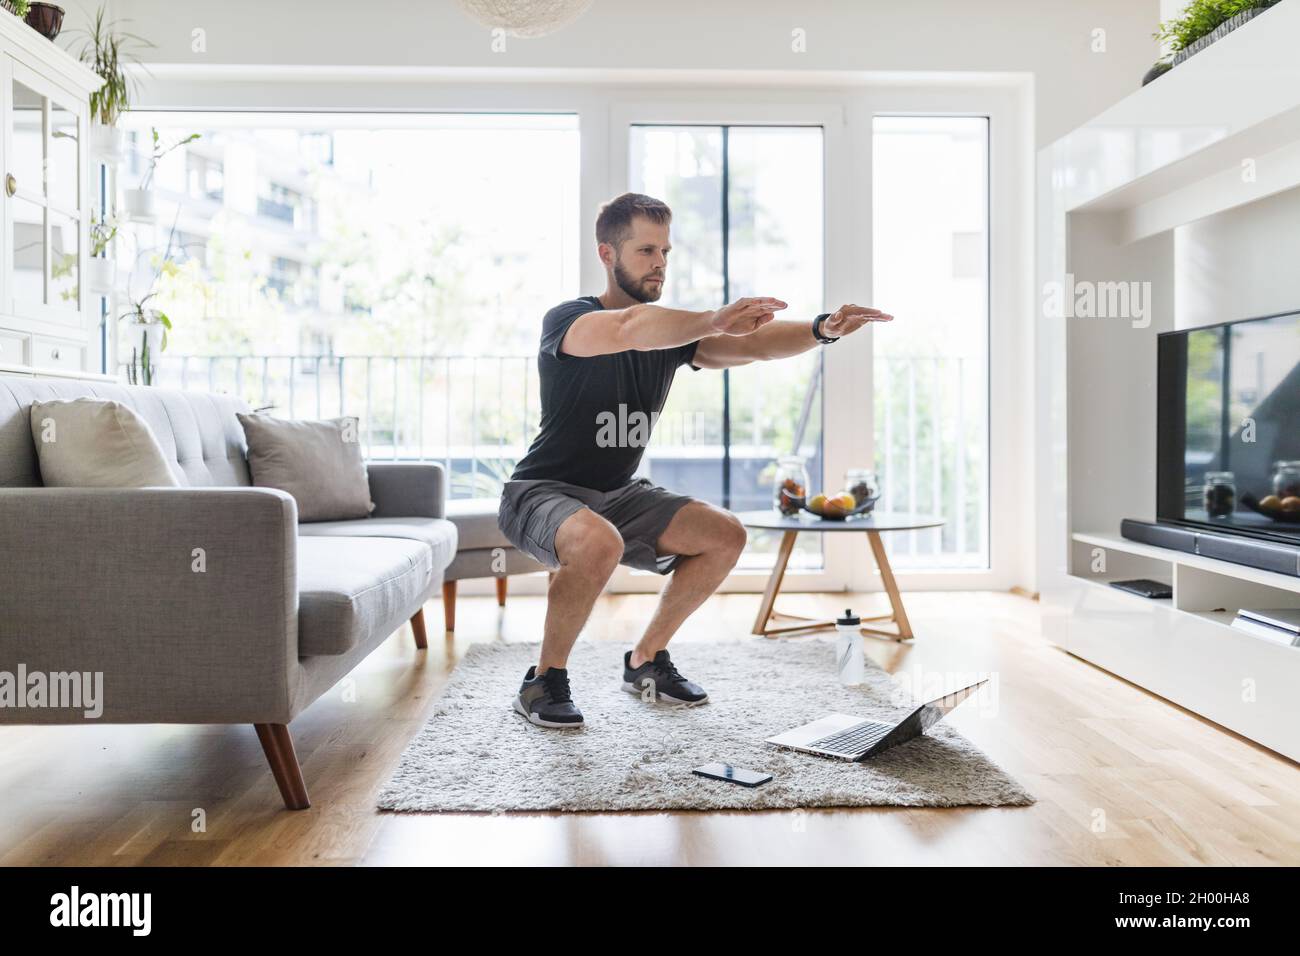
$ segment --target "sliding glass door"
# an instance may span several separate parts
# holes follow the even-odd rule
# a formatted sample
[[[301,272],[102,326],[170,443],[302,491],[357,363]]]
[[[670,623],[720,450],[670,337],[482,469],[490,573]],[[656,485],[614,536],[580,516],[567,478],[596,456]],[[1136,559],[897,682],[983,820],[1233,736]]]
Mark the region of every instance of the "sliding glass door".
[[[629,188],[665,200],[673,209],[672,252],[662,302],[679,307],[709,309],[744,296],[773,295],[790,303],[783,317],[810,319],[823,308],[824,262],[823,132],[819,126],[682,125],[634,124],[629,130]],[[793,453],[805,457],[814,487],[822,487],[822,444],[819,351],[791,359],[716,372],[680,373],[648,450],[645,470],[656,483],[737,511],[770,507],[776,458]],[[754,535],[742,568],[769,565],[775,542],[770,536]],[[821,566],[820,541],[814,536],[802,544],[796,560],[805,567]]]

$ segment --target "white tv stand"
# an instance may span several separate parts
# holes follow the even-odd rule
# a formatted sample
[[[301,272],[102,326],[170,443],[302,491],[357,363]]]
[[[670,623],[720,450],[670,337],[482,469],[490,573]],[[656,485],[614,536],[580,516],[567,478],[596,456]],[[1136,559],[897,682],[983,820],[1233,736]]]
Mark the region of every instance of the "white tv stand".
[[[1300,36],[1300,4],[1284,2],[1039,153],[1038,171],[1039,313],[1036,348],[1036,457],[1038,578],[1046,637],[1071,653],[1291,758],[1300,761],[1300,650],[1233,629],[1229,624],[1241,606],[1300,608],[1300,578],[1126,540],[1118,534],[1122,518],[1155,519],[1156,335],[1179,327],[1195,303],[1174,301],[1182,269],[1198,267],[1178,254],[1179,227],[1257,202],[1269,202],[1300,185],[1300,64],[1293,41]],[[1076,283],[1145,282],[1152,298],[1149,325],[1126,318],[1060,318],[1047,313],[1049,283],[1068,284],[1071,275]],[[1117,590],[1109,582],[1142,577],[1169,582],[1173,600],[1153,600]],[[1245,312],[1216,320],[1246,318],[1258,313]],[[1250,281],[1227,273],[1222,282]]]
[[[1239,607],[1300,607],[1300,579],[1132,541],[1107,533],[1074,533],[1071,598],[1058,591],[1046,615],[1052,619],[1052,639],[1069,652],[1294,759],[1300,759],[1296,720],[1300,651],[1230,627]],[[1110,581],[1147,577],[1173,583],[1173,599],[1152,600],[1114,589]],[[1093,573],[1094,559],[1099,552],[1105,556],[1105,570]]]

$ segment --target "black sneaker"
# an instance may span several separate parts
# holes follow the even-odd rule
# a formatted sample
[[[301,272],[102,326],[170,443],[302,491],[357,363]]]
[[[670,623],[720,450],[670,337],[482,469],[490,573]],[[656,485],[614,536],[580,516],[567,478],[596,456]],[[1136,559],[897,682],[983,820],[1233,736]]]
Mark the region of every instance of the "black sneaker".
[[[515,710],[537,726],[552,728],[579,728],[583,726],[583,716],[572,700],[566,669],[553,667],[540,676],[536,676],[536,667],[529,667],[513,705]]]
[[[707,702],[708,697],[703,688],[681,675],[672,663],[667,650],[660,650],[653,659],[634,669],[630,665],[631,651],[626,652],[624,658],[624,690],[640,695],[649,691],[662,701],[693,706]]]

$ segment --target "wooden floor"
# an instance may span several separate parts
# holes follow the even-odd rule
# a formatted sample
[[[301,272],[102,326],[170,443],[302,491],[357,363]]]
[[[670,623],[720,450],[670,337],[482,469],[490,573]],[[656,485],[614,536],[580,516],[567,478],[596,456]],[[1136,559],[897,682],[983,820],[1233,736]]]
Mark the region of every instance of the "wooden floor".
[[[1005,594],[935,593],[907,596],[917,640],[910,648],[871,641],[868,652],[885,668],[935,674],[992,671],[1000,682],[995,714],[962,707],[948,719],[1038,796],[1031,808],[912,809],[888,808],[794,812],[425,815],[376,813],[375,796],[470,641],[535,641],[543,599],[517,596],[502,613],[489,598],[461,598],[456,639],[447,642],[431,633],[429,651],[418,652],[406,628],[291,725],[314,806],[305,812],[284,812],[252,727],[0,727],[0,864],[807,864],[1300,864],[1300,770],[1296,765],[1061,652],[1040,638],[1036,603]],[[719,594],[686,626],[675,655],[689,674],[689,643],[748,634],[759,596]],[[584,638],[629,642],[647,618],[653,596],[604,597]],[[845,596],[792,595],[782,600],[788,610],[817,615],[846,605]],[[859,612],[882,597],[848,599]],[[431,625],[442,618],[436,600],[426,612]]]

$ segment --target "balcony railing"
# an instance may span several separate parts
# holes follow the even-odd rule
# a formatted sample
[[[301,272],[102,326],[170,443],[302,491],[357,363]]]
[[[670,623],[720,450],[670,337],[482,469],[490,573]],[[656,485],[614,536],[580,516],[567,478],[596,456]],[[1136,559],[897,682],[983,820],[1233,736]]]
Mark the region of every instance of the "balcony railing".
[[[287,418],[359,417],[364,453],[373,459],[441,461],[449,471],[452,497],[495,496],[537,431],[536,356],[462,356],[322,355],[318,356],[165,356],[156,378],[158,385],[236,394],[252,406]],[[888,547],[902,567],[981,567],[987,564],[987,463],[984,456],[985,414],[970,407],[968,360],[957,357],[875,357],[875,467],[883,487],[882,510],[936,512],[947,519],[943,529],[889,536]],[[710,430],[661,416],[649,454],[652,471],[670,476],[673,489],[707,498],[715,497],[723,449]],[[730,455],[734,475],[732,506],[737,510],[768,506],[766,467],[790,450],[762,444],[761,428],[734,429]],[[819,436],[810,435],[805,450],[816,485],[822,462]]]
[[[942,529],[885,536],[896,540],[887,544],[899,567],[983,568],[988,566],[988,514],[987,405],[979,398],[986,382],[972,361],[962,356],[879,356],[874,357],[874,403],[876,468],[882,487],[881,510],[938,514],[946,520]]]
[[[260,216],[283,222],[289,225],[293,225],[295,221],[295,210],[293,205],[260,196],[257,200],[257,212]]]

